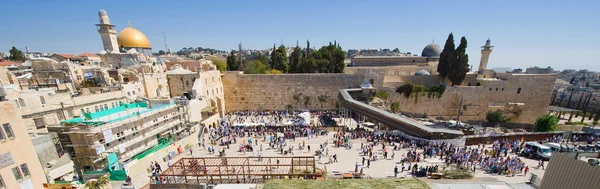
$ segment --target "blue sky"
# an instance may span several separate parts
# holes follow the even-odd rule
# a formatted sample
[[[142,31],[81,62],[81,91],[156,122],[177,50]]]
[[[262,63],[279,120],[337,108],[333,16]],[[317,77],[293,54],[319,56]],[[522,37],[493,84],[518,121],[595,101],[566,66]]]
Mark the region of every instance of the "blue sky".
[[[468,51],[473,68],[477,69],[480,57],[479,48],[489,36],[496,47],[491,55],[488,68],[500,67],[523,68],[531,66],[551,66],[556,69],[587,69],[600,71],[599,45],[600,15],[600,1],[556,1],[552,0],[512,1],[439,1],[435,0],[423,1],[413,0],[377,1],[332,0],[274,1],[268,0],[246,1],[108,1],[4,1],[0,7],[2,26],[0,32],[0,51],[7,52],[12,45],[23,50],[26,45],[32,51],[78,54],[84,52],[98,53],[103,48],[94,24],[98,23],[98,9],[106,9],[118,32],[127,26],[128,19],[133,27],[139,29],[148,37],[155,51],[164,49],[163,30],[167,32],[169,47],[175,51],[184,47],[207,47],[227,50],[237,48],[238,43],[243,43],[244,48],[265,49],[282,40],[285,45],[294,45],[298,39],[301,45],[305,45],[307,39],[319,47],[337,39],[343,49],[386,48],[398,48],[402,51],[420,54],[422,48],[433,40],[442,46],[449,32],[454,32],[456,42],[464,35],[469,42]]]

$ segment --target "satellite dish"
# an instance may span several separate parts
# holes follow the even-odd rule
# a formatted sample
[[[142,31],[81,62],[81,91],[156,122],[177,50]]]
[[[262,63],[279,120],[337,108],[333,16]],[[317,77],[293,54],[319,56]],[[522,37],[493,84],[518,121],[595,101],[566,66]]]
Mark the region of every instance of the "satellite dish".
[[[598,166],[600,163],[597,159],[588,159],[588,163],[592,166]]]

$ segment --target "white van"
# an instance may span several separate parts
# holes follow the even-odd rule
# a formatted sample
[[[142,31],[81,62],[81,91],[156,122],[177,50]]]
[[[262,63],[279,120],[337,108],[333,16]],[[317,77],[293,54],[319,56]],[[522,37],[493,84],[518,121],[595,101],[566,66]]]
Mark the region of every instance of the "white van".
[[[551,148],[553,152],[559,152],[561,151],[561,147],[560,144],[551,142],[547,143],[544,143],[543,145]]]
[[[521,155],[531,158],[536,157],[547,160],[550,158],[552,152],[552,148],[540,144],[536,142],[525,142],[524,147],[523,145],[523,150],[521,153]]]

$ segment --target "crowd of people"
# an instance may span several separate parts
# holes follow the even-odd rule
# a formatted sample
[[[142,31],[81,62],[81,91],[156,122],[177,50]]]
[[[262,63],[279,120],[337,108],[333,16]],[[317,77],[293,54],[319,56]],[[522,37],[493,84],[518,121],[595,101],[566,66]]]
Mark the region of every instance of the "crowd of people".
[[[327,130],[319,129],[318,125],[332,126],[336,124],[330,121],[338,115],[332,112],[321,112],[310,115],[312,120],[318,120],[310,125],[300,124],[279,124],[289,122],[297,123],[304,118],[299,115],[303,112],[259,111],[241,111],[228,114],[218,127],[211,127],[206,135],[210,145],[206,148],[209,153],[214,153],[217,147],[220,156],[225,156],[225,149],[229,149],[231,145],[239,144],[238,152],[249,153],[256,157],[262,157],[263,150],[272,150],[284,155],[294,154],[294,150],[307,150],[311,153],[311,146],[306,144],[305,140],[314,138],[327,136],[332,137],[314,148],[314,153],[320,162],[324,157],[327,165],[337,163],[339,158],[337,154],[330,154],[330,147],[351,149],[358,138],[361,142],[357,155],[362,156],[362,164],[355,162],[355,175],[362,175],[364,168],[370,168],[373,162],[389,160],[395,161],[399,165],[394,168],[394,175],[407,171],[415,177],[421,177],[433,174],[449,168],[475,171],[479,170],[490,174],[507,175],[514,176],[518,174],[526,175],[529,170],[529,166],[517,154],[522,151],[523,140],[502,140],[494,141],[491,145],[461,146],[452,143],[408,138],[403,135],[362,129],[363,128],[352,129],[344,128],[329,136]],[[162,180],[156,173],[160,172],[160,165],[152,165],[153,180],[158,181]],[[558,135],[539,142],[562,142],[563,138]],[[304,137],[300,143],[295,144],[298,137]],[[537,167],[543,167],[544,161],[540,160]],[[198,142],[200,146],[204,147],[204,143]],[[440,162],[439,165],[431,162]],[[399,153],[400,149],[404,153]],[[424,161],[429,159],[434,161]]]

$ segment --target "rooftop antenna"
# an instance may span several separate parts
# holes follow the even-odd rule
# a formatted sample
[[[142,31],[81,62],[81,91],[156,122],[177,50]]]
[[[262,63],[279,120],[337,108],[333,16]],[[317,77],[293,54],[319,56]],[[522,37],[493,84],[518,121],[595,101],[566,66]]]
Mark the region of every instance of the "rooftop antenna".
[[[164,29],[163,32],[165,46],[165,52],[166,54],[170,54],[167,43],[166,31]]]
[[[128,27],[132,28],[131,27],[130,20],[128,20]]]

